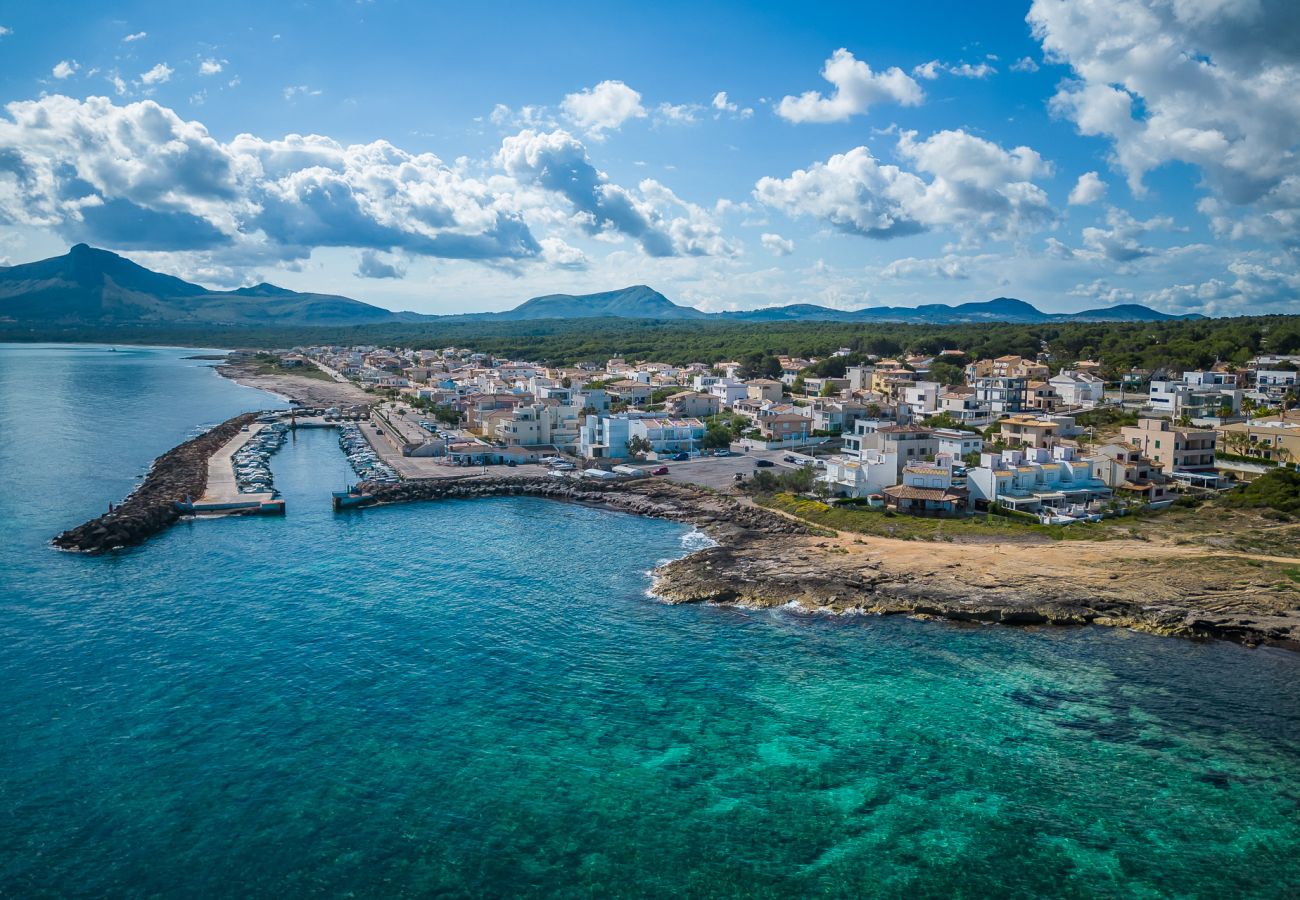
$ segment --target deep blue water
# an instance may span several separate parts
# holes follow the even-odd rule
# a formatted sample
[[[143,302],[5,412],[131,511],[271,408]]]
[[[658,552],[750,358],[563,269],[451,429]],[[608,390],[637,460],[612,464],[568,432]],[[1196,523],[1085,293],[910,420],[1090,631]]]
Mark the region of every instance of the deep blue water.
[[[645,595],[655,561],[681,554],[686,531],[677,525],[528,499],[416,505],[333,515],[328,494],[349,476],[332,432],[299,432],[272,465],[290,512],[284,519],[232,519],[184,524],[131,552],[96,559],[50,551],[47,538],[125,495],[153,457],[205,424],[276,402],[182,358],[193,350],[0,347],[0,522],[0,896],[666,896],[1295,896],[1300,888],[1300,654],[1177,641],[1103,629],[1022,630],[663,605]]]

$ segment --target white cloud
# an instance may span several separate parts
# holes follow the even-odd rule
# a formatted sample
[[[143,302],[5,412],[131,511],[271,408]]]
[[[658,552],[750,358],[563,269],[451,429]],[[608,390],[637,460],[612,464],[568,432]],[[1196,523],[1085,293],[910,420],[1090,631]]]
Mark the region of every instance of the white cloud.
[[[205,76],[215,75],[223,71],[224,66],[227,61],[223,59],[208,58],[201,62],[198,71],[200,75]]]
[[[949,66],[947,71],[951,74],[961,78],[978,79],[983,79],[997,72],[996,68],[986,63],[981,63],[973,65],[964,62],[955,66]]]
[[[679,124],[690,124],[697,121],[697,115],[704,110],[701,105],[692,103],[679,104],[675,105],[665,102],[656,107],[656,120]]]
[[[912,72],[913,76],[926,80],[936,80],[941,74],[946,73],[962,78],[975,79],[982,79],[997,73],[997,69],[987,63],[982,62],[974,65],[965,62],[954,65],[944,63],[938,60],[931,60],[925,63],[913,67]],[[997,59],[993,55],[990,59]]]
[[[1021,73],[1030,73],[1039,71],[1039,66],[1035,60],[1025,55],[1010,66],[1011,71]]]
[[[641,103],[641,95],[621,81],[608,80],[599,83],[595,87],[566,95],[561,103],[561,109],[566,118],[598,140],[605,130],[619,129],[628,119],[645,117],[647,113]]]
[[[74,60],[62,60],[53,67],[52,72],[53,77],[60,80],[69,78],[80,68],[79,64]]]
[[[309,97],[320,96],[322,92],[320,89],[313,89],[306,85],[295,85],[284,87],[282,94],[285,100],[291,101],[298,97],[308,96]]]
[[[834,86],[834,91],[828,98],[816,91],[809,91],[797,96],[786,96],[777,104],[776,111],[779,116],[795,123],[811,122],[820,123],[844,121],[855,115],[864,114],[874,105],[884,102],[893,102],[906,106],[919,105],[925,95],[918,83],[896,66],[879,73],[873,72],[868,64],[858,60],[846,49],[842,48],[835,51],[823,66],[822,77]]]
[[[760,239],[763,246],[776,257],[791,255],[794,249],[794,242],[779,235],[774,233],[763,233]]]
[[[4,26],[0,26],[0,38],[10,35],[13,33],[12,29],[8,27]]]
[[[126,94],[128,87],[126,81],[116,72],[114,72],[107,78],[113,86],[116,94],[119,96]]]
[[[959,130],[939,132],[918,143],[913,132],[904,132],[899,136],[898,154],[932,177],[927,181],[918,174],[878,161],[866,147],[859,147],[781,179],[765,177],[756,184],[754,196],[764,204],[785,210],[788,214],[813,216],[844,232],[879,239],[899,237],[934,229],[952,229],[970,243],[987,238],[1009,238],[1051,223],[1055,216],[1044,191],[1030,179],[1051,173],[1051,167],[1034,150],[1023,146],[1008,150]]]
[[[305,259],[316,247],[347,247],[443,258],[491,261],[534,258],[542,252],[508,190],[497,191],[427,153],[412,154],[383,141],[345,146],[320,135],[291,135],[272,141],[242,133],[226,144],[213,138],[200,122],[182,120],[175,112],[150,100],[118,106],[103,96],[80,100],[56,95],[8,104],[0,121],[0,155],[10,161],[0,176],[0,219],[19,225],[49,229],[66,239],[126,250],[191,251],[204,253],[212,263]]]
[[[753,109],[749,107],[741,107],[736,103],[730,100],[727,91],[719,91],[713,97],[710,104],[718,116],[725,114],[735,115],[741,118],[750,118],[753,114]]]
[[[1147,234],[1157,230],[1167,230],[1173,226],[1173,220],[1166,217],[1157,217],[1144,221],[1137,220],[1124,210],[1112,207],[1106,213],[1107,228],[1089,227],[1082,230],[1084,253],[1118,263],[1128,263],[1153,255],[1157,252],[1154,248],[1143,245],[1142,240]]]
[[[132,33],[123,37],[122,41],[127,43],[139,41],[147,37],[147,32],[143,31]]]
[[[1080,176],[1069,194],[1068,201],[1069,205],[1087,205],[1095,203],[1104,198],[1107,192],[1107,186],[1100,178],[1097,172],[1091,171]]]
[[[579,249],[568,244],[560,238],[548,237],[540,240],[542,258],[551,268],[574,270],[582,270],[587,268],[588,262],[586,255]]]
[[[1300,32],[1300,7],[1290,0],[1178,0],[1153,4],[1131,0],[1098,0],[1077,4],[1035,0],[1027,18],[1049,61],[1070,65],[1073,74],[1052,98],[1052,110],[1074,122],[1081,133],[1110,139],[1116,165],[1125,172],[1132,192],[1142,195],[1146,173],[1170,162],[1199,166],[1208,195],[1200,207],[1218,234],[1228,237],[1256,236],[1296,245],[1300,240],[1300,104],[1300,69],[1296,37]]]
[[[142,84],[148,86],[165,83],[169,81],[174,71],[171,67],[161,62],[139,76]]]
[[[641,181],[636,192],[613,183],[591,163],[581,142],[564,130],[542,133],[527,129],[504,139],[494,162],[515,180],[564,197],[574,209],[573,224],[585,233],[604,240],[634,239],[650,257],[697,256],[737,256],[740,249],[725,239],[709,211],[678,198],[669,188],[650,178]]]
[[[879,271],[880,277],[887,279],[921,279],[970,280],[972,265],[981,265],[997,258],[991,255],[981,255],[973,257],[954,254],[946,254],[942,257],[930,258],[908,257],[894,260]]]

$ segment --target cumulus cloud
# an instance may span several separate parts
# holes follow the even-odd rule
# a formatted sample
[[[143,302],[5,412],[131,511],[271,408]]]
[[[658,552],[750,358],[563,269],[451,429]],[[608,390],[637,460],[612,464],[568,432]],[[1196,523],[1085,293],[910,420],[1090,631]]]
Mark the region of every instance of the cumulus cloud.
[[[835,87],[829,98],[817,91],[808,91],[798,96],[784,96],[775,107],[777,114],[790,122],[799,123],[809,122],[820,123],[844,121],[855,115],[865,114],[874,104],[892,102],[907,106],[919,105],[924,98],[924,92],[916,81],[896,66],[881,72],[874,72],[866,62],[858,60],[846,49],[842,48],[835,51],[822,67],[822,77]]]
[[[1091,171],[1080,176],[1069,194],[1068,201],[1069,205],[1087,205],[1095,203],[1104,198],[1107,192],[1107,186],[1100,178],[1097,172]]]
[[[0,26],[0,39],[13,33],[12,29],[6,26]]]
[[[697,121],[697,115],[704,110],[701,105],[692,103],[674,104],[663,102],[656,109],[656,117],[657,121],[679,124],[690,124]]]
[[[175,112],[150,100],[120,106],[103,96],[80,100],[57,95],[8,104],[0,121],[0,221],[51,229],[70,241],[84,241],[120,249],[206,251],[244,260],[255,258],[272,261],[306,258],[316,246],[350,247],[449,258],[487,260],[531,258],[541,249],[508,195],[500,195],[429,154],[412,154],[383,141],[345,146],[321,135],[291,135],[274,141],[243,134],[226,143],[214,139],[200,122],[182,120]]]
[[[920,142],[913,131],[901,133],[897,153],[930,178],[878,161],[864,145],[781,179],[766,176],[756,184],[754,196],[763,203],[791,214],[817,217],[843,232],[879,239],[899,237],[938,228],[954,230],[972,243],[984,237],[1007,238],[1050,223],[1056,216],[1043,190],[1030,179],[1051,173],[1051,166],[1030,148],[1022,146],[1008,151],[989,141],[956,130],[937,133]]]
[[[147,32],[143,31],[132,33],[123,37],[122,41],[127,43],[139,41],[147,37]]]
[[[1242,257],[1229,263],[1224,277],[1195,282],[1176,284],[1148,293],[1143,302],[1167,311],[1184,313],[1199,312],[1208,315],[1242,315],[1264,312],[1291,312],[1296,296],[1300,294],[1300,274],[1289,268],[1279,267],[1277,260]]]
[[[51,74],[57,79],[67,79],[79,70],[80,66],[75,60],[62,60],[53,67]]]
[[[1029,73],[1036,72],[1040,69],[1038,63],[1030,57],[1025,56],[1010,65],[1011,71],[1021,73]]]
[[[911,72],[914,77],[926,80],[936,80],[941,74],[946,73],[960,78],[977,79],[982,79],[997,73],[997,69],[985,62],[972,65],[964,62],[956,65],[944,63],[938,60],[932,60],[914,67]]]
[[[1127,263],[1155,254],[1156,250],[1142,243],[1143,237],[1156,230],[1168,229],[1174,225],[1172,219],[1165,217],[1157,217],[1141,222],[1125,211],[1113,207],[1107,211],[1106,228],[1093,227],[1083,228],[1082,235],[1085,253],[1119,263]]]
[[[227,61],[223,59],[221,60],[210,58],[201,62],[198,70],[200,75],[209,76],[217,74],[223,71],[224,66]]]
[[[779,235],[774,233],[763,233],[760,239],[763,246],[775,256],[786,256],[791,254],[794,249],[794,242]]]
[[[507,174],[521,182],[537,186],[566,198],[575,210],[575,223],[589,234],[600,236],[623,236],[636,240],[646,254],[655,258],[682,255],[703,256],[731,256],[739,253],[736,247],[724,239],[709,213],[703,208],[684,202],[659,182],[647,178],[638,185],[639,194],[613,183],[591,163],[582,142],[566,131],[538,132],[527,129],[505,139],[494,160]]]
[[[584,253],[579,249],[568,244],[561,239],[553,237],[548,237],[540,240],[542,259],[552,268],[572,270],[583,270],[587,268],[588,261]]]
[[[284,87],[282,94],[285,100],[292,101],[298,97],[309,96],[319,96],[323,92],[319,89],[314,89],[306,85],[293,85]]]
[[[169,81],[174,71],[171,67],[164,63],[159,63],[140,75],[140,80],[143,85],[150,86],[165,83]]]
[[[609,80],[598,83],[595,87],[566,95],[561,102],[561,111],[568,120],[595,138],[601,137],[604,131],[617,129],[630,119],[646,117],[647,113],[641,103],[641,94],[620,81]]]
[[[397,260],[387,261],[379,252],[372,250],[363,250],[355,274],[359,277],[373,279],[400,279],[405,277],[406,269]]]
[[[719,91],[713,97],[710,104],[716,115],[720,116],[726,114],[737,116],[741,118],[748,118],[752,116],[754,110],[749,107],[741,107],[736,103],[731,101],[727,91]]]
[[[1142,194],[1145,174],[1170,162],[1199,166],[1208,195],[1201,206],[1217,233],[1231,237],[1258,236],[1300,245],[1300,90],[1300,7],[1290,0],[1206,0],[1148,3],[1137,0],[1095,0],[1086,4],[1035,0],[1027,18],[1049,61],[1070,65],[1072,73],[1052,99],[1052,110],[1074,122],[1080,133],[1110,139],[1116,165],[1123,170],[1134,193]]]
[[[980,263],[993,258],[989,256],[965,257],[954,254],[947,254],[941,257],[931,258],[908,257],[892,261],[880,271],[880,277],[887,279],[922,279],[967,280],[971,277],[970,268],[972,263]]]

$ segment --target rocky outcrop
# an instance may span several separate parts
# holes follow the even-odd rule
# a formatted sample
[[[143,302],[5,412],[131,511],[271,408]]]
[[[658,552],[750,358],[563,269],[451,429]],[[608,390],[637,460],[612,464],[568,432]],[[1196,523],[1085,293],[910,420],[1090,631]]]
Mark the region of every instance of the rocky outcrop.
[[[199,498],[206,488],[209,458],[235,436],[243,426],[255,421],[258,413],[249,413],[235,417],[176,447],[156,459],[142,483],[113,511],[60,534],[53,539],[54,546],[64,550],[97,553],[136,545],[168,527],[181,517],[176,503],[188,497]]]

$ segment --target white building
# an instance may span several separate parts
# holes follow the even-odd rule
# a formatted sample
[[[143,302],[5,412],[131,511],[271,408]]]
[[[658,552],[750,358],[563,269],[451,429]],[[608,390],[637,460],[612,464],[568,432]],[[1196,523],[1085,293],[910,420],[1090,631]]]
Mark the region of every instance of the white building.
[[[833,457],[826,460],[824,474],[817,479],[827,484],[833,496],[853,498],[860,498],[882,493],[885,488],[898,483],[900,467],[896,451],[865,450],[859,454]]]
[[[983,444],[983,439],[979,434],[955,429],[933,429],[933,435],[937,443],[936,454],[945,454],[955,459],[960,460],[970,454],[982,452]]]
[[[1100,378],[1090,373],[1073,370],[1064,370],[1047,380],[1063,404],[1068,406],[1090,408],[1104,402],[1105,390],[1105,382]]]
[[[1095,513],[1098,502],[1110,498],[1113,492],[1094,474],[1090,461],[1077,457],[1073,447],[1058,446],[1051,448],[1031,448],[982,454],[981,465],[968,471],[967,480],[971,501],[978,505],[999,505],[1012,510],[1037,514],[1045,520],[1056,521],[1084,518]]]

